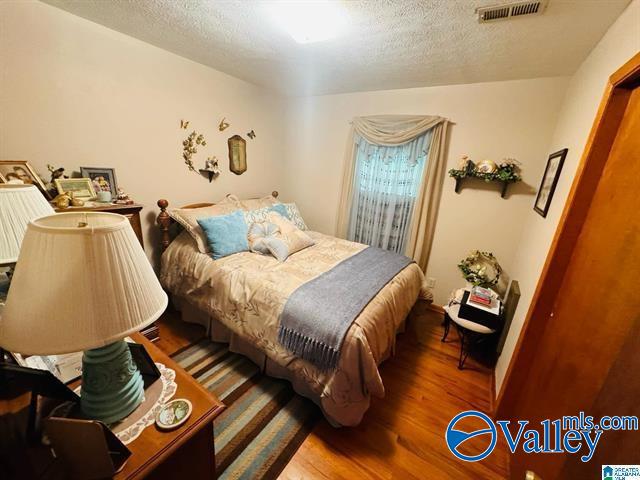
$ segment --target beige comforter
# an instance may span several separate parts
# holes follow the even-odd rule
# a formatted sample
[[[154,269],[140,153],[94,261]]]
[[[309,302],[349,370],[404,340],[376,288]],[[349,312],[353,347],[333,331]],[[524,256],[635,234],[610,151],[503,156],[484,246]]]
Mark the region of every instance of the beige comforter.
[[[302,284],[328,270],[341,261],[362,250],[366,246],[313,232],[308,232],[318,243],[293,255],[281,264],[273,257],[246,252],[232,255],[215,261],[207,255],[199,252],[192,238],[184,231],[172,243],[162,257],[161,283],[172,293],[209,315],[256,348],[289,373],[288,377],[298,392],[310,397],[321,407],[326,416],[332,423],[342,425],[358,425],[369,405],[370,395],[384,397],[384,389],[377,366],[393,352],[396,333],[418,297],[423,278],[422,270],[414,263],[408,266],[380,291],[353,323],[346,336],[337,371],[323,372],[284,349],[277,340],[278,318],[290,294]]]

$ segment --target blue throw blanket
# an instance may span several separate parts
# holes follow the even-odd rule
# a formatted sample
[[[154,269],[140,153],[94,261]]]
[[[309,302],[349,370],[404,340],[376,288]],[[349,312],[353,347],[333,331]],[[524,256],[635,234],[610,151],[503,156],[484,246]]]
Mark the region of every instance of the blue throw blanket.
[[[413,261],[402,255],[376,248],[369,247],[338,264],[330,270],[304,284],[294,291],[287,301],[280,317],[279,340],[283,346],[300,357],[307,360],[324,371],[336,368],[345,336],[352,323],[378,292],[403,269]]]

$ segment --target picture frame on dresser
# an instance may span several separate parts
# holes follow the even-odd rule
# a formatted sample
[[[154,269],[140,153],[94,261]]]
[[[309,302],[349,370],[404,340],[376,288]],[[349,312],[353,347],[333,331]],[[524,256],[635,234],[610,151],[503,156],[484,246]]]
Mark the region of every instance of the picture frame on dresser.
[[[96,197],[96,193],[91,179],[87,178],[67,178],[63,179],[56,179],[54,182],[56,188],[59,194],[69,193],[73,193],[75,198],[86,200],[90,200]]]
[[[44,183],[33,167],[28,161],[22,160],[0,160],[0,184],[7,183],[12,180],[19,180],[26,184],[34,184],[48,200],[52,199]]]
[[[110,167],[80,167],[81,176],[87,178],[91,179],[92,182],[96,191],[110,191],[112,198],[117,198],[117,181],[115,171],[115,169]]]

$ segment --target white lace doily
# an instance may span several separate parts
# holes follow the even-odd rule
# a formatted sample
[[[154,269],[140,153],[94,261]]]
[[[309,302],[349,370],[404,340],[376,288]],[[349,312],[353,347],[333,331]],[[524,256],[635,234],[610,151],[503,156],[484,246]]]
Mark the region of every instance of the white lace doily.
[[[166,403],[174,396],[177,389],[177,385],[175,381],[175,371],[167,367],[163,364],[155,362],[155,364],[160,372],[160,378],[145,390],[145,396],[142,403],[127,417],[119,422],[109,425],[110,430],[116,435],[121,442],[126,445],[138,438],[145,428],[155,423],[156,416],[161,407]],[[76,389],[76,393],[81,394],[80,386]]]
[[[128,417],[122,421],[110,426],[111,429],[122,442],[126,445],[137,439],[145,428],[155,423],[156,416],[162,406],[166,403],[174,396],[178,386],[175,382],[175,371],[160,363],[155,363],[161,374],[159,379],[162,385],[162,389],[157,398],[152,398],[149,391],[145,391],[145,398],[140,406]],[[144,412],[142,416],[136,419],[140,413],[140,409]],[[154,386],[159,384],[159,382],[155,382]],[[153,389],[152,385],[149,390]]]

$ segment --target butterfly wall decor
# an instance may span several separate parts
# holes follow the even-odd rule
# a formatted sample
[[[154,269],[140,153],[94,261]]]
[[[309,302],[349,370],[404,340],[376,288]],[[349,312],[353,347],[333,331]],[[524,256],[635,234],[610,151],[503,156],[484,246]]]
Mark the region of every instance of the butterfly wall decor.
[[[253,139],[257,136],[256,135],[253,129],[251,131],[247,133],[247,136],[252,139]]]
[[[180,122],[180,128],[185,129],[187,129],[190,121],[182,120]]]
[[[227,117],[223,117],[218,126],[219,131],[223,131],[230,126],[230,123],[226,122],[225,119]]]

